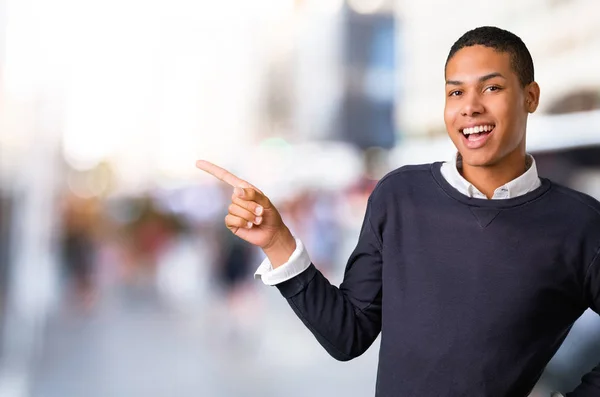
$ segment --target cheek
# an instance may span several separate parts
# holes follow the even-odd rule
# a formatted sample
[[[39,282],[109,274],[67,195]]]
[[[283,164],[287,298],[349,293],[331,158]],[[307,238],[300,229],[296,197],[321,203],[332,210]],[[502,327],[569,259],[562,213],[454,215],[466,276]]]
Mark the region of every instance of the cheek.
[[[453,128],[454,123],[456,119],[456,110],[450,105],[446,104],[446,105],[444,109],[444,121],[447,129],[449,130]]]
[[[508,122],[510,122],[510,120],[514,120],[514,111],[509,104],[503,102],[499,102],[501,103],[496,104],[496,109],[497,117]]]
[[[518,110],[515,106],[511,106],[507,104],[505,104],[497,108],[497,113],[496,115],[499,120],[502,120],[506,134],[511,136],[518,135],[519,126],[522,122],[521,116]]]
[[[517,95],[498,96],[494,102],[490,104],[493,109],[494,115],[497,119],[502,121],[503,123],[512,127],[514,126],[514,123],[519,123],[521,118],[520,116],[521,110],[519,105],[523,99]]]

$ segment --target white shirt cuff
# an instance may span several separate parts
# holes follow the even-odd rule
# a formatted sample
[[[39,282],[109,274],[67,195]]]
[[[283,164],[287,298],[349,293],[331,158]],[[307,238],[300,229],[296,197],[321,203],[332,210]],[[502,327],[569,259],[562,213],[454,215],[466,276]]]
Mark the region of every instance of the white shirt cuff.
[[[256,271],[254,275],[255,279],[262,279],[263,283],[267,285],[273,286],[288,280],[304,272],[310,265],[311,261],[303,244],[298,238],[295,238],[296,248],[286,263],[285,263],[275,269],[274,270],[268,258],[265,258]]]

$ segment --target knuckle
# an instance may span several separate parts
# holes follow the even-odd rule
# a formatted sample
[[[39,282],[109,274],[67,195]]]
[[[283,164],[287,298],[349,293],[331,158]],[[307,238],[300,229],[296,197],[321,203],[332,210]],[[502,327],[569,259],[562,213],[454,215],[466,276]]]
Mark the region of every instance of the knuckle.
[[[230,207],[234,207],[236,206],[241,207],[243,208],[244,206],[243,201],[239,198],[235,197],[237,198],[233,198],[233,202],[230,206]]]
[[[251,211],[251,210],[253,203],[254,202],[248,201],[243,201],[239,204],[240,206],[240,207],[246,210]]]
[[[231,205],[232,207],[236,206],[238,207],[245,208],[245,201],[238,197],[236,197],[233,199],[233,203]]]
[[[239,220],[239,218],[230,215],[226,218],[226,222],[227,226],[232,227],[238,227],[240,223]]]

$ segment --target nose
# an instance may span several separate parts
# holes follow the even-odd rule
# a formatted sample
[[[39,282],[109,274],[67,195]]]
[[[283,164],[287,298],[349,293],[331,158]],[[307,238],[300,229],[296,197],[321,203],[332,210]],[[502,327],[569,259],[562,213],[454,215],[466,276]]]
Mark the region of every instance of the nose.
[[[485,109],[482,102],[480,97],[476,93],[468,94],[463,102],[463,107],[461,111],[461,115],[468,117],[473,117],[484,113]]]

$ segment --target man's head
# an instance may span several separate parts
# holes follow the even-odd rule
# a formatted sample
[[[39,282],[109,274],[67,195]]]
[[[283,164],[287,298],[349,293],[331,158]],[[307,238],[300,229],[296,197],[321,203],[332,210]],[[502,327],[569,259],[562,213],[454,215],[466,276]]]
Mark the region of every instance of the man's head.
[[[525,134],[528,114],[536,110],[539,100],[539,87],[534,80],[534,71],[532,58],[527,48],[520,38],[512,33],[495,27],[480,27],[466,33],[453,44],[447,59],[445,69],[446,85],[445,124],[450,137],[463,157],[463,161],[471,166],[492,166],[504,161],[521,161],[525,154]]]

